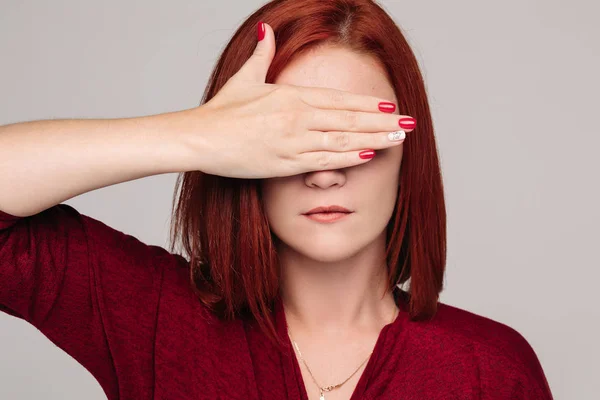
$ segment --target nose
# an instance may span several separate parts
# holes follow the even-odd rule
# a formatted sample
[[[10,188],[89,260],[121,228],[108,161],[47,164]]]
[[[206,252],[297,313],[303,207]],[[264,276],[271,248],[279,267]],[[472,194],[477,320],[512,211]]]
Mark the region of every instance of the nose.
[[[335,185],[340,186],[344,186],[346,179],[346,172],[342,169],[333,169],[335,170],[312,171],[305,174],[305,184],[309,187],[314,187],[324,189],[328,188]]]

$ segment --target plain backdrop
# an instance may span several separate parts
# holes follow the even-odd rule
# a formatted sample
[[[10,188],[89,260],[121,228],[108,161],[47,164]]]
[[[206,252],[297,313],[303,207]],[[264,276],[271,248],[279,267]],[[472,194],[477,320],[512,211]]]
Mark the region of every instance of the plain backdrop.
[[[448,211],[448,264],[441,301],[499,321],[521,332],[537,353],[556,399],[600,399],[600,315],[598,308],[600,195],[598,149],[600,45],[599,5],[596,1],[521,0],[389,1],[379,1],[402,29],[418,57],[426,82],[440,151]],[[254,0],[224,1],[59,0],[0,0],[0,125],[29,120],[61,118],[114,118],[150,115],[198,106],[209,74],[222,49],[242,21],[265,2]],[[0,313],[0,399],[107,399],[91,374],[27,323]],[[164,174],[103,188],[65,201],[79,210],[149,244],[168,246],[168,228],[176,174]]]

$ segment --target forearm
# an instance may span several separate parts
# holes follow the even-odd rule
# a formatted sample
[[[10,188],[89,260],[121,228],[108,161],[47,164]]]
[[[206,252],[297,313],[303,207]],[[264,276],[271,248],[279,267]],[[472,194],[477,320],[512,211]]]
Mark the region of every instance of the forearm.
[[[30,216],[78,195],[100,188],[152,175],[186,171],[190,164],[190,157],[177,129],[180,112],[175,112],[141,117],[114,119],[69,119],[32,121],[0,126],[0,210],[18,216]]]

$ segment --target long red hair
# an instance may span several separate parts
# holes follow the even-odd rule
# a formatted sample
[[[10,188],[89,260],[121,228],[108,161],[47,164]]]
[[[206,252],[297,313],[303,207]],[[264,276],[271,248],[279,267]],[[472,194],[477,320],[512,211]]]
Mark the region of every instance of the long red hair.
[[[416,58],[399,28],[380,6],[370,0],[275,0],[261,7],[241,25],[225,48],[212,73],[200,104],[208,102],[242,66],[254,51],[257,41],[257,24],[263,20],[274,29],[277,50],[266,77],[266,83],[272,83],[293,57],[314,46],[325,44],[341,45],[351,51],[375,56],[385,68],[396,95],[400,113],[415,117],[419,124],[404,143],[398,200],[387,228],[386,260],[388,264],[389,290],[410,280],[408,294],[410,319],[414,321],[432,318],[437,310],[439,295],[442,289],[446,258],[446,215],[442,180],[432,120],[424,83]],[[179,236],[190,261],[190,284],[200,300],[221,318],[230,319],[243,315],[252,315],[269,338],[278,339],[270,313],[275,298],[278,294],[280,273],[274,242],[261,200],[260,180],[231,178],[212,175],[197,171],[190,171],[178,175],[175,191],[181,190],[173,215],[171,229],[172,251]]]

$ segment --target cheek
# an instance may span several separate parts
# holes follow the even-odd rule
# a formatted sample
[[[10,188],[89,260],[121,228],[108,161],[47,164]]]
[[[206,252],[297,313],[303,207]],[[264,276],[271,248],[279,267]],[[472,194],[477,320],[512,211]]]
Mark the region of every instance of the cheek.
[[[294,185],[288,180],[280,178],[272,178],[262,181],[260,188],[262,201],[265,212],[270,220],[277,217],[289,202],[290,198],[293,194],[291,191]]]
[[[376,154],[374,158],[367,163],[361,165],[358,167],[365,167],[364,169],[369,172],[369,174],[373,173],[379,175],[377,176],[383,175],[387,177],[387,180],[395,175],[396,179],[399,175],[402,159],[402,144],[401,146],[386,149],[376,150]]]
[[[400,163],[402,158],[404,145],[400,143],[400,145],[384,149],[377,150],[375,151],[376,155],[373,160],[377,159],[377,158],[389,160],[387,161],[392,162]]]
[[[397,147],[392,149],[378,150],[375,157],[367,163],[360,165],[357,169],[355,179],[361,182],[359,186],[361,186],[365,196],[372,197],[372,201],[376,202],[379,196],[380,200],[386,202],[390,200],[390,196],[396,196],[399,183],[402,157],[402,153],[397,151]]]
[[[276,198],[278,193],[278,186],[276,183],[268,181],[270,182],[263,182],[261,185],[261,195],[265,210],[269,210],[273,204],[276,204],[277,200]]]

